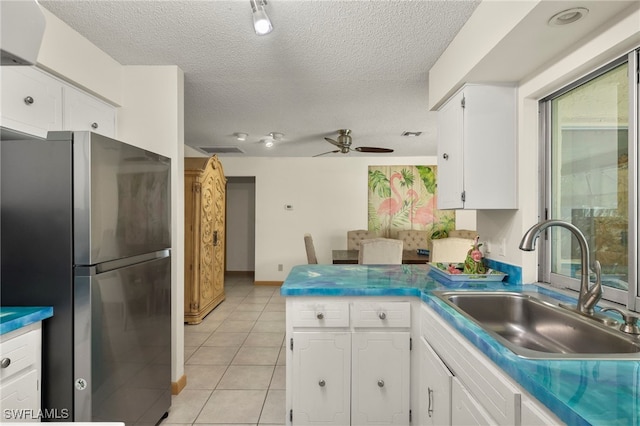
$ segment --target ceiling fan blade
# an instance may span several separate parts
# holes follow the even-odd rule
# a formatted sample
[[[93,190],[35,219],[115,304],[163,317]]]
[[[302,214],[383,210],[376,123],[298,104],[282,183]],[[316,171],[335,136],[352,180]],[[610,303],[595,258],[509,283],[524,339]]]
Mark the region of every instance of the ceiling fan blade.
[[[328,142],[332,144],[341,148],[342,148],[343,145],[336,141],[332,139],[325,137],[324,139]]]
[[[341,151],[339,150],[333,150],[335,151],[330,151],[320,154],[318,154],[311,157],[317,157],[332,153],[337,153]]]
[[[356,147],[355,150],[359,152],[370,153],[390,153],[395,152],[393,151],[395,150],[386,148],[370,147]]]

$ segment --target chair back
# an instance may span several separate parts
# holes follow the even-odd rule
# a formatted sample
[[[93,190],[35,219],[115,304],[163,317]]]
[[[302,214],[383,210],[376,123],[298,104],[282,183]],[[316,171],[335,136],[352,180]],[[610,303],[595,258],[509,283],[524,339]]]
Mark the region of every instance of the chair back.
[[[403,250],[410,250],[414,251],[418,249],[431,249],[430,243],[431,241],[430,236],[428,231],[416,230],[403,230],[398,232],[398,239],[402,240],[404,244]]]
[[[402,262],[403,243],[402,240],[382,238],[373,238],[371,239],[362,240],[360,244],[358,263],[371,265],[378,264],[401,264]]]
[[[452,230],[448,231],[448,237],[452,237],[470,239],[474,240],[478,235],[477,231],[473,230],[459,229],[455,229],[457,230]]]
[[[306,252],[307,256],[308,264],[316,264],[318,263],[312,237],[309,233],[305,233],[307,234],[304,234],[304,240]]]
[[[360,242],[365,239],[370,239],[374,238],[379,237],[378,231],[360,230],[351,230],[347,232],[347,250],[360,250]]]
[[[430,254],[430,262],[455,263],[460,263],[464,262],[467,254],[474,244],[474,239],[473,239],[451,237],[449,238],[436,239],[432,240],[432,248]]]

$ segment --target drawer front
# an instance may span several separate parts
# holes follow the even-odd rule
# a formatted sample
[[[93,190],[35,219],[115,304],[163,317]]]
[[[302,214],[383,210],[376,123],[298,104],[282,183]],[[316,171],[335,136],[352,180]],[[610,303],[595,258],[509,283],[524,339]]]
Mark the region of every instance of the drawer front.
[[[410,302],[355,302],[353,306],[353,310],[352,314],[353,318],[352,325],[359,328],[406,328],[410,327],[411,320],[410,307]]]
[[[40,350],[39,342],[40,336],[40,330],[33,330],[26,333],[5,341],[0,346],[0,359],[5,367],[0,368],[0,379],[5,379],[37,362],[37,355]]]
[[[293,302],[293,314],[292,323],[293,327],[349,327],[349,302]]]

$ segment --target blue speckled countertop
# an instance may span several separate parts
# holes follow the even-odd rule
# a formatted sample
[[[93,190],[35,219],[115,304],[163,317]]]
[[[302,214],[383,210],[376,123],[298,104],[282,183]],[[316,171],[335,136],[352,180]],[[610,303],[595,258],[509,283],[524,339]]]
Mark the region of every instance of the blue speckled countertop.
[[[294,267],[281,288],[282,296],[416,296],[432,308],[518,383],[565,422],[570,425],[640,425],[640,360],[553,360],[527,359],[519,357],[498,342],[473,322],[465,318],[443,302],[431,295],[433,290],[481,290],[534,291],[559,297],[566,301],[566,297],[536,285],[509,285],[499,282],[451,282],[441,279],[439,275],[429,274],[429,267],[425,265],[388,265],[383,266],[347,265],[303,265]]]
[[[39,321],[46,319],[53,316],[53,307],[12,307],[2,306],[0,309],[0,335],[2,335]]]

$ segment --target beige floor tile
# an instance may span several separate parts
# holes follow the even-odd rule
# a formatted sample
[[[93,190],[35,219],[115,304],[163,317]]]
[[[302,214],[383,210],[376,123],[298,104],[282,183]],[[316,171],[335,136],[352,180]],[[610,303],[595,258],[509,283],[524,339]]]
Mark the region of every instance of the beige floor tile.
[[[274,367],[272,366],[236,366],[230,365],[215,389],[236,389],[240,390],[259,389],[268,389],[272,378]]]
[[[215,331],[201,346],[231,347],[240,347],[245,341],[249,333],[245,332],[231,332]]]
[[[193,390],[183,389],[179,394],[172,397],[172,401],[168,416],[163,423],[191,423],[195,421],[198,415],[213,392],[210,390]]]
[[[273,424],[284,425],[286,420],[285,391],[283,390],[269,390],[260,416],[259,423],[260,425],[265,424]]]
[[[265,305],[270,302],[271,296],[264,296],[252,294],[248,294],[242,302],[244,304],[248,303],[251,304],[261,304]]]
[[[220,380],[227,369],[227,365],[185,365],[185,374],[187,378],[187,384],[185,389],[206,389],[211,390],[215,389]]]
[[[262,312],[265,308],[266,304],[264,303],[243,303],[237,307],[236,310],[239,311],[253,311]]]
[[[241,347],[231,363],[233,365],[275,365],[280,348],[276,347]]]
[[[285,312],[286,310],[286,304],[276,303],[269,303],[263,308],[264,312]]]
[[[255,325],[251,331],[254,332],[280,332],[284,333],[286,329],[285,321],[257,321]]]
[[[259,316],[258,320],[263,321],[280,321],[284,322],[286,318],[286,313],[281,311],[275,311],[277,312],[269,311],[265,311]]]
[[[286,366],[276,366],[274,370],[270,385],[269,384],[269,389],[282,390],[286,389]]]
[[[203,408],[195,423],[257,423],[265,400],[266,390],[215,390]]]
[[[261,311],[248,311],[236,310],[230,314],[227,318],[227,320],[242,321],[256,321],[261,315]]]
[[[212,332],[198,332],[192,329],[190,325],[188,330],[185,325],[184,342],[185,346],[199,346],[208,339]]]
[[[262,347],[280,347],[283,341],[285,332],[275,333],[251,332],[248,336],[246,340],[243,344],[243,346]]]
[[[209,317],[205,317],[201,323],[195,325],[185,324],[184,329],[186,334],[187,332],[210,333],[216,330],[222,322],[222,320],[218,320],[210,319]]]
[[[185,364],[192,365],[229,365],[239,349],[235,347],[206,347],[204,346],[197,349],[193,355],[189,359]]]
[[[184,353],[184,357],[185,363],[193,354],[198,348],[198,346],[186,346],[185,344]]]
[[[249,332],[255,326],[255,321],[243,321],[231,320],[227,319],[218,327],[217,331],[226,332]]]
[[[253,289],[252,294],[256,295],[265,296],[271,296],[277,291],[279,292],[280,287],[270,286],[255,286]]]
[[[286,346],[283,346],[280,350],[280,351],[276,364],[278,366],[282,366],[286,365],[286,358],[287,350]]]

